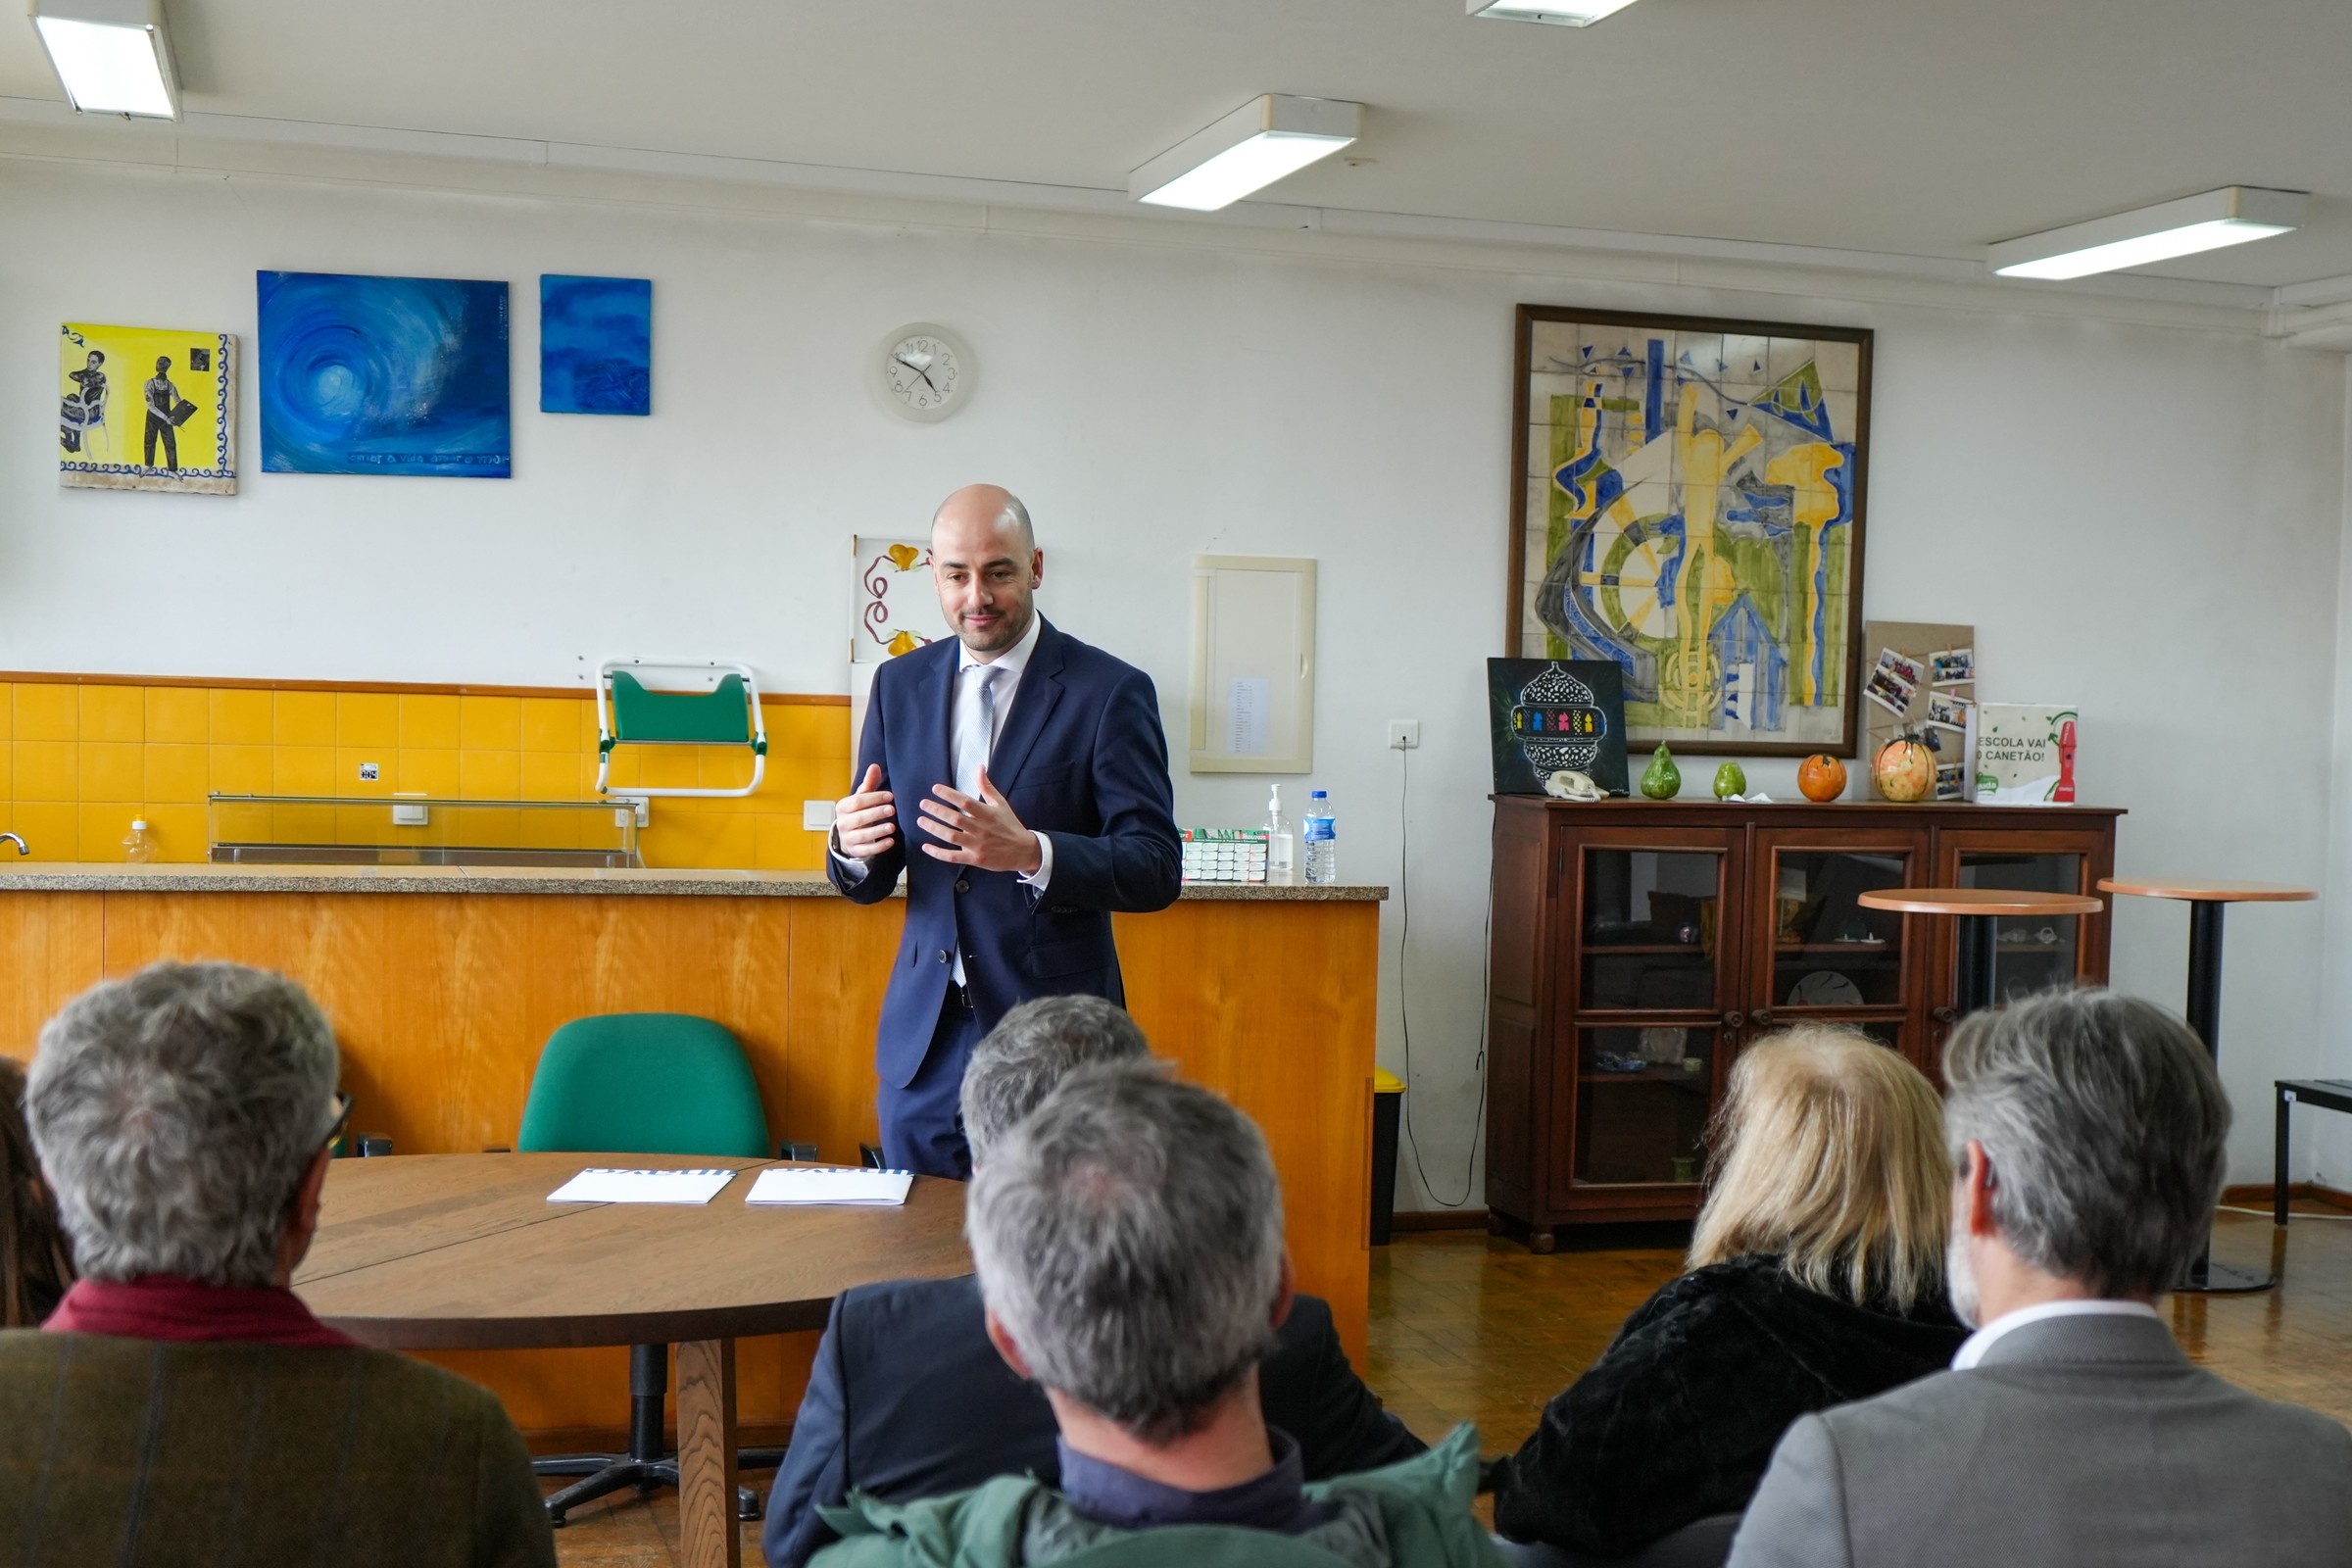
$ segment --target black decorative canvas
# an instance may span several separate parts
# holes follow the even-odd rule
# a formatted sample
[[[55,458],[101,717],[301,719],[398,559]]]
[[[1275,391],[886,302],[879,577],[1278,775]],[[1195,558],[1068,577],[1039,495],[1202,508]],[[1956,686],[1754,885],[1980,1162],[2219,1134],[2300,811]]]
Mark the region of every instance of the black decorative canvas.
[[[1487,661],[1494,789],[1497,794],[1543,794],[1545,779],[1559,770],[1585,773],[1600,789],[1620,797],[1628,793],[1622,668],[1613,661],[1565,661],[1503,658]]]

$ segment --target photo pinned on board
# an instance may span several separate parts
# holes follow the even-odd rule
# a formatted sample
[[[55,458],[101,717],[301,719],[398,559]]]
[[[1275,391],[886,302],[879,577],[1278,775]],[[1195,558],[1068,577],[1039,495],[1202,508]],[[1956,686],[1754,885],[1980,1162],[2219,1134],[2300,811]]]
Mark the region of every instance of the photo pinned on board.
[[[1867,699],[1898,717],[1907,717],[1920,684],[1919,666],[1914,661],[1889,648],[1882,648],[1864,688]]]
[[[1974,659],[1973,648],[1954,648],[1932,653],[1927,657],[1933,685],[1940,686],[1966,684],[1974,681]]]

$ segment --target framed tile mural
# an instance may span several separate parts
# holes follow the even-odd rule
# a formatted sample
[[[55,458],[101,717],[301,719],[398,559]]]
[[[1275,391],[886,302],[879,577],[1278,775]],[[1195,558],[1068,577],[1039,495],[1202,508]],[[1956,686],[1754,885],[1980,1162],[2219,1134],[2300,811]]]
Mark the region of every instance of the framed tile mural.
[[[1864,535],[1872,332],[1861,329],[1521,306],[1517,314],[1508,657],[1612,661],[1623,669],[1627,741],[1637,749],[1663,743],[1723,755],[1854,754],[1857,745]]]

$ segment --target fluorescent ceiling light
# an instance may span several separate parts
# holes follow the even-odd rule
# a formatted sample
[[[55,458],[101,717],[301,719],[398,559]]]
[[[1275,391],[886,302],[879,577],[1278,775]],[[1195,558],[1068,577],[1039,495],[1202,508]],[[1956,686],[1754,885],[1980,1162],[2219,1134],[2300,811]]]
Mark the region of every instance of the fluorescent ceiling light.
[[[31,20],[71,103],[77,112],[172,120],[180,118],[176,86],[159,0],[32,0]]]
[[[1130,196],[1141,202],[1204,211],[1219,210],[1352,143],[1360,132],[1362,106],[1353,102],[1269,94],[1257,98],[1132,172],[1129,182]]]
[[[2307,198],[2304,193],[2234,186],[1998,243],[1988,248],[1987,263],[1999,276],[2065,279],[2131,268],[2291,231],[2304,222]]]
[[[1467,0],[1467,11],[1471,17],[1535,23],[1575,27],[1591,25],[1633,4],[1635,0],[1561,0],[1547,5],[1539,0]]]

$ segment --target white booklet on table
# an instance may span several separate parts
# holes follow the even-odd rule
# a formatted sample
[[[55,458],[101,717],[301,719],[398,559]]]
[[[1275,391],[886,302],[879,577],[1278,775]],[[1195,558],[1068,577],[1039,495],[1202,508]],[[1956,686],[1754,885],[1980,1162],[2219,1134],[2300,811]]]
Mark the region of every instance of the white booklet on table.
[[[898,1206],[906,1203],[913,1178],[911,1171],[863,1169],[859,1167],[767,1167],[760,1171],[745,1200],[750,1204],[793,1205],[809,1204],[845,1204],[874,1206]]]
[[[731,1169],[652,1170],[640,1169],[587,1168],[548,1196],[551,1202],[662,1203],[700,1205],[710,1202],[738,1173]]]

